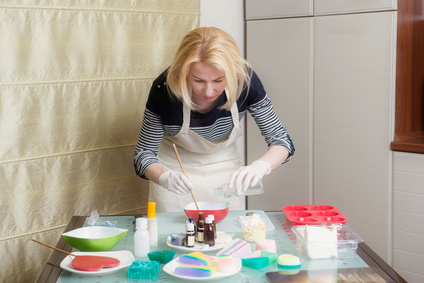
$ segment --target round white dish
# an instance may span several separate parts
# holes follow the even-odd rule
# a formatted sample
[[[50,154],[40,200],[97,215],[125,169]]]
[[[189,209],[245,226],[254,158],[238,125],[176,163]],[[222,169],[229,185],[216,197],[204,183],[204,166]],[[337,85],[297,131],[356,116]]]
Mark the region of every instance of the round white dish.
[[[196,277],[177,275],[174,273],[176,266],[177,268],[180,264],[178,257],[167,264],[163,267],[163,271],[170,275],[181,279],[199,281],[204,281],[221,279],[227,277],[237,274],[240,270],[242,266],[242,261],[238,258],[234,257],[234,260],[236,267],[234,272],[228,273],[216,272],[213,276],[209,277]]]
[[[96,252],[72,252],[72,254],[79,255],[88,255],[99,256],[112,257],[117,259],[120,261],[120,265],[115,267],[107,268],[103,268],[97,271],[83,271],[77,270],[72,267],[72,261],[74,257],[69,255],[63,259],[60,265],[61,268],[67,271],[78,274],[88,276],[96,276],[113,273],[119,270],[130,266],[135,259],[133,254],[127,250],[120,251]]]
[[[171,238],[169,235],[166,241],[166,242],[168,246],[178,250],[186,251],[191,252],[199,251],[202,252],[207,253],[212,251],[216,251],[221,249],[227,244],[215,244],[214,246],[210,247],[207,249],[203,249],[202,244],[203,246],[203,244],[196,242],[194,247],[180,246],[175,245],[171,244]]]

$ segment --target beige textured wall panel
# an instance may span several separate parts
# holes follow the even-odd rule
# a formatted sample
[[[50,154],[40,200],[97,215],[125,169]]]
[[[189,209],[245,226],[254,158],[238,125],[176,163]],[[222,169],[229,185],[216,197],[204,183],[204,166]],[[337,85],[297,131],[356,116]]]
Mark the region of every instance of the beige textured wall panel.
[[[8,260],[0,265],[0,282],[33,282],[51,251],[30,241],[32,237],[55,246],[59,235],[73,215],[87,215],[96,208],[100,214],[139,213],[145,211],[148,198],[148,182],[137,177],[133,165],[133,156],[141,124],[144,107],[152,81],[169,65],[182,37],[190,30],[198,26],[200,5],[198,0],[170,1],[149,0],[145,1],[89,1],[85,0],[69,1],[14,1],[2,0],[0,4],[0,196],[2,211],[2,225],[0,229],[0,249]]]

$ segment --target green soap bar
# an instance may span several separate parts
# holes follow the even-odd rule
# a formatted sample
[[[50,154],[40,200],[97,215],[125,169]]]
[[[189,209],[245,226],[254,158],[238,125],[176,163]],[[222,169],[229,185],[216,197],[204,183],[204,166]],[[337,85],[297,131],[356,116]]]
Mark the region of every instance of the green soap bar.
[[[171,261],[174,257],[176,252],[172,250],[155,250],[153,251],[148,253],[148,258],[152,261],[157,261],[161,263],[165,264]]]
[[[269,258],[267,257],[260,257],[258,258],[248,258],[242,259],[242,264],[243,266],[255,269],[260,269],[265,267],[269,265]]]
[[[295,265],[282,265],[278,264],[278,268],[285,269],[299,269],[301,268],[301,264]]]
[[[128,269],[127,272],[127,278],[134,279],[152,279],[156,278],[158,273],[159,273],[160,267],[160,263],[157,261],[134,261]]]
[[[266,257],[269,258],[269,264],[272,264],[277,262],[278,258],[278,257],[277,253],[274,253],[266,251],[262,251],[262,257]]]

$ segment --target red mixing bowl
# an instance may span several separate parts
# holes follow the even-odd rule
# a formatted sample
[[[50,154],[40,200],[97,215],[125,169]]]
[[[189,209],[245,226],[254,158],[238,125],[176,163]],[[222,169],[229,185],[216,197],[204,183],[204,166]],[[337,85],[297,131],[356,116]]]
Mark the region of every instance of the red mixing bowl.
[[[188,217],[193,217],[194,221],[197,222],[199,212],[203,212],[205,218],[209,215],[214,215],[214,219],[215,223],[217,223],[223,220],[227,216],[229,208],[229,202],[197,202],[198,206],[199,206],[199,210],[197,210],[197,208],[194,202],[191,203],[185,206],[184,211]]]

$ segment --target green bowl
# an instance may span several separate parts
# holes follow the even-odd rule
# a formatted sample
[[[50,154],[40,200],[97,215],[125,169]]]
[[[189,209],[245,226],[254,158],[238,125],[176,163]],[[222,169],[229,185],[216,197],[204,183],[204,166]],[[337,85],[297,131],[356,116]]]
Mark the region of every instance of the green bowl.
[[[118,244],[124,237],[128,231],[127,229],[123,229],[111,227],[97,226],[90,226],[76,229],[62,234],[62,236],[68,244],[81,251],[108,251]]]

